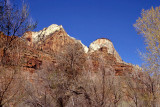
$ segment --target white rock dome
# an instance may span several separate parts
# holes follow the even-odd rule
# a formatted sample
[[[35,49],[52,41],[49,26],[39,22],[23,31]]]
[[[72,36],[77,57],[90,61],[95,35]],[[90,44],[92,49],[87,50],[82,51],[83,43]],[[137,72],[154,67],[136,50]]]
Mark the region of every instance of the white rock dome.
[[[115,59],[116,57],[117,62],[120,62],[121,64],[122,60],[118,53],[115,49],[112,42],[108,39],[102,38],[100,39],[98,39],[90,44],[89,48],[90,52],[94,52],[94,51],[98,50],[103,47],[107,47],[107,49],[108,53],[114,55]]]

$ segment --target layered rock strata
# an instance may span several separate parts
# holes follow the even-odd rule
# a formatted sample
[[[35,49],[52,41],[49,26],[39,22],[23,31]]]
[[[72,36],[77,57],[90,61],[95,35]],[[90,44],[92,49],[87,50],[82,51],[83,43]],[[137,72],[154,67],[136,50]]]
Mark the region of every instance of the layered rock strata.
[[[131,71],[134,69],[139,69],[138,67],[124,62],[122,60],[118,53],[114,47],[112,42],[109,40],[105,38],[98,39],[91,43],[89,47],[89,48],[83,44],[82,45],[81,41],[69,36],[66,32],[61,25],[52,24],[52,25],[37,32],[32,32],[30,31],[25,33],[22,37],[17,39],[17,41],[19,41],[19,46],[21,46],[22,50],[21,49],[21,54],[19,54],[15,52],[17,56],[21,57],[21,59],[23,59],[25,64],[22,65],[25,67],[32,70],[36,69],[39,69],[44,63],[45,62],[56,63],[54,54],[58,54],[59,52],[63,53],[63,48],[68,45],[79,44],[80,44],[84,52],[85,53],[80,53],[82,54],[87,58],[86,59],[90,58],[91,61],[95,72],[100,67],[100,63],[103,58],[104,62],[104,65],[108,65],[112,66],[117,73],[121,73]],[[7,58],[10,60],[14,56],[10,54],[10,53],[12,49],[10,48],[11,49],[7,51]],[[0,55],[0,59],[2,59],[6,57],[2,51],[1,51]],[[7,36],[2,35],[5,37],[1,37],[1,41],[4,41],[3,38],[11,38]],[[1,46],[0,50],[4,50]],[[11,44],[16,44],[17,42],[15,42]],[[17,46],[13,46],[12,48],[16,47]],[[103,57],[100,59],[98,58]]]

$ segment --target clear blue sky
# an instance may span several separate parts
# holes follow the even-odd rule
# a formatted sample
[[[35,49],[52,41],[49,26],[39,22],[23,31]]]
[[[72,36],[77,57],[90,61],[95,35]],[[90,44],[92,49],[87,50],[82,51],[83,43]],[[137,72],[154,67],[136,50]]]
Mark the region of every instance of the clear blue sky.
[[[27,0],[27,1],[30,6],[30,12],[33,19],[38,21],[38,26],[36,30],[37,31],[49,26],[49,25],[54,24],[63,25],[64,28],[69,35],[76,38],[77,39],[81,40],[83,44],[89,46],[90,43],[97,39],[102,37],[110,39],[113,42],[114,46],[124,61],[135,64],[141,65],[142,62],[137,50],[139,50],[138,49],[143,51],[145,47],[144,46],[143,38],[139,35],[137,35],[137,33],[134,28],[133,25],[136,21],[136,20],[140,15],[142,9],[148,9],[152,7],[150,6],[159,6],[160,4],[160,0]]]

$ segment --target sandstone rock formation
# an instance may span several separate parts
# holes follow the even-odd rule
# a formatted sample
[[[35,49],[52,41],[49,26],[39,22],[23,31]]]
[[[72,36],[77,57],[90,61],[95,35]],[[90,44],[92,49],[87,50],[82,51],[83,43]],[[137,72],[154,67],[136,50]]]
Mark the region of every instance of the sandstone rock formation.
[[[84,51],[87,53],[88,52],[88,48],[84,45],[82,44],[80,40],[76,40],[75,38],[69,36],[65,31],[62,26],[62,25],[59,26],[55,24],[53,24],[47,28],[43,28],[45,29],[38,31],[40,32],[26,32],[21,38],[25,40],[29,46],[34,47],[36,47],[41,50],[48,51],[48,52],[51,51],[57,51],[61,50],[62,47],[67,44],[71,43],[71,44],[75,43],[79,43],[84,47]]]
[[[82,45],[81,41],[69,36],[66,32],[61,25],[52,24],[52,25],[39,31],[40,32],[32,32],[30,31],[25,33],[21,38],[17,38],[17,41],[11,44],[17,44],[18,40],[19,45],[21,49],[21,53],[19,57],[25,61],[22,62],[24,62],[23,66],[29,69],[39,69],[41,65],[45,62],[47,62],[56,63],[55,59],[56,59],[54,55],[60,53],[58,52],[63,52],[63,48],[68,45],[72,45],[77,43],[80,44],[84,51],[84,56],[85,54],[86,59],[90,57],[92,61],[95,72],[99,65],[100,61],[98,61],[101,56],[103,56],[103,59],[108,63],[105,63],[105,65],[109,65],[113,67],[117,73],[120,72],[120,73],[125,72],[132,71],[133,67],[135,69],[139,69],[139,68],[133,65],[123,62],[121,58],[118,53],[114,47],[112,42],[109,40],[104,38],[98,39],[91,43],[89,47],[89,48],[83,44]],[[1,51],[0,56],[1,61],[4,57],[9,60],[6,62],[12,61],[14,62],[11,57],[14,57],[10,54],[13,49],[9,48],[7,52],[7,56],[3,55],[3,51]],[[0,40],[4,42],[6,40],[10,41],[11,37],[5,36],[1,33],[1,38]],[[14,56],[19,55],[19,54],[15,52]],[[4,50],[1,46],[0,50]],[[17,46],[12,46],[12,48],[16,47]]]
[[[52,25],[47,28],[43,28],[45,29],[38,31],[40,32],[27,32],[22,36],[28,40],[28,42],[37,43],[37,42],[45,40],[47,37],[51,35],[55,32],[61,29],[62,27],[63,26],[59,26],[55,24]]]
[[[122,60],[118,53],[115,49],[112,42],[109,40],[105,38],[100,38],[102,39],[98,39],[90,44],[89,48],[90,52],[93,52],[102,48],[105,47],[107,48],[107,52],[110,54],[114,55],[115,59],[116,57],[117,62],[123,63],[122,62]]]
[[[3,71],[9,69],[8,72],[14,71],[21,74],[18,76],[23,80],[22,84],[25,90],[25,95],[22,102],[26,104],[31,97],[31,101],[43,101],[43,94],[45,101],[53,101],[50,103],[63,102],[67,102],[68,106],[72,102],[74,94],[76,99],[80,96],[85,99],[76,101],[83,101],[80,103],[84,104],[88,95],[84,89],[86,86],[89,93],[93,88],[95,92],[95,87],[97,84],[97,89],[102,87],[101,84],[104,86],[104,72],[107,77],[105,78],[112,77],[117,78],[122,77],[127,73],[131,74],[133,71],[141,69],[140,67],[124,62],[121,58],[110,40],[103,38],[95,40],[94,42],[90,44],[89,48],[80,42],[81,41],[69,36],[62,26],[59,26],[54,24],[37,32],[27,32],[21,37],[13,37],[7,36],[0,32],[0,71]],[[53,96],[54,100],[46,100],[46,98],[52,99]],[[96,90],[101,93],[102,90]],[[81,75],[77,76],[76,73]],[[94,94],[90,96],[94,96]],[[19,106],[23,106],[23,104]],[[54,105],[53,107],[58,105]]]

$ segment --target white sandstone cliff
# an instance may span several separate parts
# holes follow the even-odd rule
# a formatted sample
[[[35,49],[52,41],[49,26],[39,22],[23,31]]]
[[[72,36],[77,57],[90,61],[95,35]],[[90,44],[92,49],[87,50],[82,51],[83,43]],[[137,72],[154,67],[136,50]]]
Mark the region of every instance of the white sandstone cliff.
[[[103,38],[102,39],[98,39],[90,44],[89,48],[89,52],[93,52],[100,49],[100,48],[105,47],[107,48],[108,53],[114,55],[115,59],[116,57],[117,62],[122,63],[123,62],[117,51],[115,49],[112,42],[110,40]]]
[[[41,41],[44,41],[47,37],[52,36],[52,34],[56,33],[54,32],[61,30],[59,29],[63,29],[64,30],[62,26],[62,25],[53,24],[49,26],[50,27],[44,28],[44,29],[37,32],[30,32],[30,31],[25,33],[22,37],[22,38],[26,40],[28,45],[30,46],[34,46],[36,44]],[[88,51],[88,47],[84,45],[81,41],[76,39],[72,37],[67,34],[67,36],[68,36],[76,42],[79,42],[82,46],[84,50],[85,53],[89,52]]]
[[[36,43],[47,38],[49,36],[55,32],[61,29],[62,27],[63,29],[62,25],[59,25],[59,26],[55,24],[50,25],[49,27],[45,28],[44,29],[37,32],[27,32],[21,37],[26,38],[30,38],[32,43]]]

